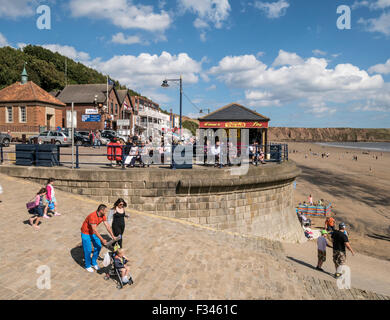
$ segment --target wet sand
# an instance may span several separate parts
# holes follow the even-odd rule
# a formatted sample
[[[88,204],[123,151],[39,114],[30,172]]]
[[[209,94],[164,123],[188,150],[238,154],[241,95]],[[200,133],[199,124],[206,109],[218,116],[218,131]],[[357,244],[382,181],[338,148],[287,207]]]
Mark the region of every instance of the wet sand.
[[[313,200],[324,199],[331,202],[336,223],[346,222],[350,237],[350,242],[355,251],[364,254],[390,261],[390,152],[371,152],[363,154],[369,150],[362,150],[323,146],[312,143],[289,143],[290,159],[296,162],[302,173],[297,179],[296,189],[294,195],[296,206],[299,202],[308,201],[309,194],[313,195]],[[314,228],[323,226],[325,218],[314,218]],[[329,153],[329,158],[322,158],[321,153]],[[357,161],[353,160],[353,156],[357,156]]]

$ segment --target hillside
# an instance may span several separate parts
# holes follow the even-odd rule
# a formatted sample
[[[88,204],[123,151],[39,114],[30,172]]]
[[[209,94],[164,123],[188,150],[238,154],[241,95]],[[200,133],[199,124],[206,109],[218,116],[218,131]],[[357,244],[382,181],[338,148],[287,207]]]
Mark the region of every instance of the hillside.
[[[307,142],[380,142],[390,142],[390,129],[369,129],[347,128],[295,128],[271,127],[269,130],[268,137],[269,141],[284,141]]]
[[[67,84],[87,84],[106,83],[107,79],[106,76],[93,69],[72,60],[58,53],[56,53],[39,46],[28,45],[22,49],[16,49],[9,47],[0,48],[0,89],[10,85],[20,80],[20,75],[23,69],[24,62],[28,62],[26,68],[29,76],[29,80],[31,80],[42,88],[48,92],[55,90],[62,90],[65,85],[65,59],[67,62]],[[125,89],[127,88],[115,80],[116,87],[120,89]],[[138,93],[129,89],[131,95],[141,95]]]

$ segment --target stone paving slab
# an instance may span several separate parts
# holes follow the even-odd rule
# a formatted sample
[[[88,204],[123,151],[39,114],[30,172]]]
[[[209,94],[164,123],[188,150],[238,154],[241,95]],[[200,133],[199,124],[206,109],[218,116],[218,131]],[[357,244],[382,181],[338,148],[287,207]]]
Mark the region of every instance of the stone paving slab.
[[[0,299],[136,299],[275,299],[335,299],[335,293],[328,289],[338,290],[333,283],[302,276],[285,257],[279,243],[216,230],[169,218],[134,212],[130,212],[131,218],[126,223],[126,230],[124,236],[124,247],[130,260],[131,272],[135,283],[120,290],[116,289],[114,280],[105,281],[103,274],[85,272],[83,267],[80,228],[85,217],[96,209],[98,203],[86,197],[77,196],[57,190],[56,195],[62,216],[43,220],[39,232],[23,222],[29,218],[25,205],[40,188],[38,184],[0,175],[0,183],[5,191],[0,197],[0,211],[2,215],[2,231],[0,235]],[[51,269],[51,289],[37,289],[37,280],[41,275],[37,273],[37,268],[46,265]],[[357,291],[350,294],[339,292],[342,299],[387,299],[389,297]],[[104,227],[100,226],[99,230],[106,235]],[[108,250],[103,248],[101,256]]]

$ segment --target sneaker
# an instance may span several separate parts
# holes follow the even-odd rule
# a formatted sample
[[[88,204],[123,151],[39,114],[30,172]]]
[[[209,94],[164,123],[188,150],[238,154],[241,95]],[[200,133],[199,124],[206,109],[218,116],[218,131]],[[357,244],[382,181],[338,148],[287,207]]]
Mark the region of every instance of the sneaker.
[[[87,271],[91,273],[95,272],[94,271],[92,267],[88,267],[90,268],[86,268]]]
[[[54,216],[61,216],[61,214],[57,212],[55,212]]]
[[[95,270],[99,270],[100,269],[98,265],[94,265],[93,267]]]
[[[47,219],[49,219],[51,218],[47,215],[42,216]]]

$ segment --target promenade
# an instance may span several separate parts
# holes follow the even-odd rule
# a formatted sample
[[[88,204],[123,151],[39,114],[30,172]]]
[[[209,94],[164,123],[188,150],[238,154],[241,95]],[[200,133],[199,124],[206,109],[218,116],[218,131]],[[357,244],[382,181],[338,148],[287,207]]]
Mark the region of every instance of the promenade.
[[[80,234],[80,228],[83,221],[88,214],[94,211],[99,203],[86,197],[77,196],[57,190],[56,195],[62,216],[43,220],[39,231],[35,230],[25,222],[29,217],[24,204],[31,199],[41,186],[35,183],[0,175],[0,182],[5,192],[0,197],[0,208],[2,215],[2,231],[0,235],[0,299],[197,299],[383,299],[387,297],[362,290],[338,290],[334,280],[320,280],[311,276],[303,276],[286,257],[280,243],[249,237],[242,237],[227,232],[219,231],[171,218],[129,211],[131,218],[126,221],[126,230],[124,236],[124,247],[130,260],[131,272],[135,283],[118,291],[113,280],[105,281],[103,274],[86,272],[83,267],[83,257]],[[37,280],[41,275],[36,270],[41,266],[49,266],[51,274],[51,289],[37,289]],[[101,234],[106,234],[104,227],[100,226]],[[107,249],[103,248],[101,253],[102,257]]]

